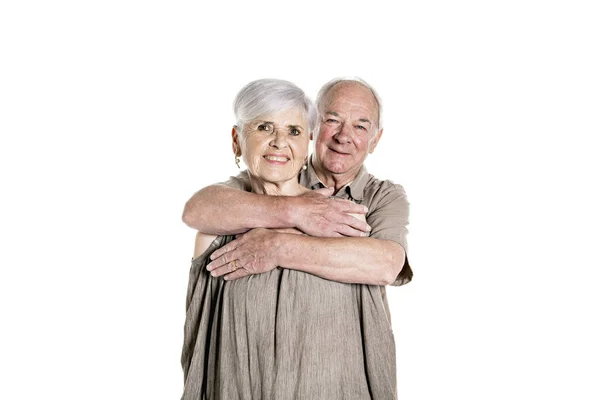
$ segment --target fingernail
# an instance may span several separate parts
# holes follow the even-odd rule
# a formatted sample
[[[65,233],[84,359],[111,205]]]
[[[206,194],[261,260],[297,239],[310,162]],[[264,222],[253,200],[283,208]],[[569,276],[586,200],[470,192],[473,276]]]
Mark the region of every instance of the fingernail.
[[[214,272],[211,272],[211,274],[214,278],[216,276],[216,272],[212,271]]]
[[[368,212],[368,208],[365,206],[363,206],[365,214],[366,213]]]
[[[367,230],[370,231],[372,230],[371,226],[367,226]]]

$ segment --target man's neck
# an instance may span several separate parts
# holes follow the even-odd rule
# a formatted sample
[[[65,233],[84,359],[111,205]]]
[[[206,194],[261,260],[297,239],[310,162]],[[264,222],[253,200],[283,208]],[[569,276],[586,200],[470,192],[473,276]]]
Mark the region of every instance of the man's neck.
[[[342,174],[335,174],[331,172],[324,169],[322,165],[318,163],[313,163],[313,167],[317,176],[322,183],[327,187],[333,187],[336,193],[343,187],[352,182],[356,177],[358,173],[358,170]]]

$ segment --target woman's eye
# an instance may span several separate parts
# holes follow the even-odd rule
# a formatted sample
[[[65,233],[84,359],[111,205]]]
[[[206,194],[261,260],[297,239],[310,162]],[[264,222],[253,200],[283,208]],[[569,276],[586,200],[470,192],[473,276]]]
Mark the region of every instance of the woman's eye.
[[[269,132],[272,131],[272,128],[270,124],[261,124],[256,128],[260,131],[265,131]]]
[[[290,133],[291,135],[296,136],[300,135],[301,132],[296,128],[292,128],[290,131]]]

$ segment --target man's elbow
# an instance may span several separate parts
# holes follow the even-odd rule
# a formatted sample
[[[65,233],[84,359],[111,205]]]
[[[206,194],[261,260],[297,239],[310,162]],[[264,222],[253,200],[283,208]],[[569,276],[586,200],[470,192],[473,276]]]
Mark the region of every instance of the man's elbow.
[[[191,199],[185,204],[182,216],[182,221],[188,226],[194,229],[199,229],[202,224],[202,220],[201,219],[202,213],[200,213],[197,206],[193,204]]]
[[[402,270],[404,265],[405,257],[405,250],[400,244],[394,243],[393,249],[389,251],[385,252],[386,256],[385,264],[386,268],[385,267],[386,272],[384,275],[384,279],[385,285],[390,285],[395,282],[396,279]]]

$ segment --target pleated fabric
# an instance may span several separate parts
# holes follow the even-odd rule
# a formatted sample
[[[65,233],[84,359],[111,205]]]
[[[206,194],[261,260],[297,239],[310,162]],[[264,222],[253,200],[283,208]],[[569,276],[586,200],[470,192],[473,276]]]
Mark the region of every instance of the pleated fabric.
[[[395,343],[380,286],[342,283],[331,281],[303,272],[281,268],[232,281],[212,277],[206,269],[211,253],[232,240],[234,236],[221,236],[216,238],[203,255],[192,261],[186,303],[186,318],[181,362],[184,373],[184,400],[214,399],[233,400],[265,400],[320,399],[337,400],[396,399]]]

